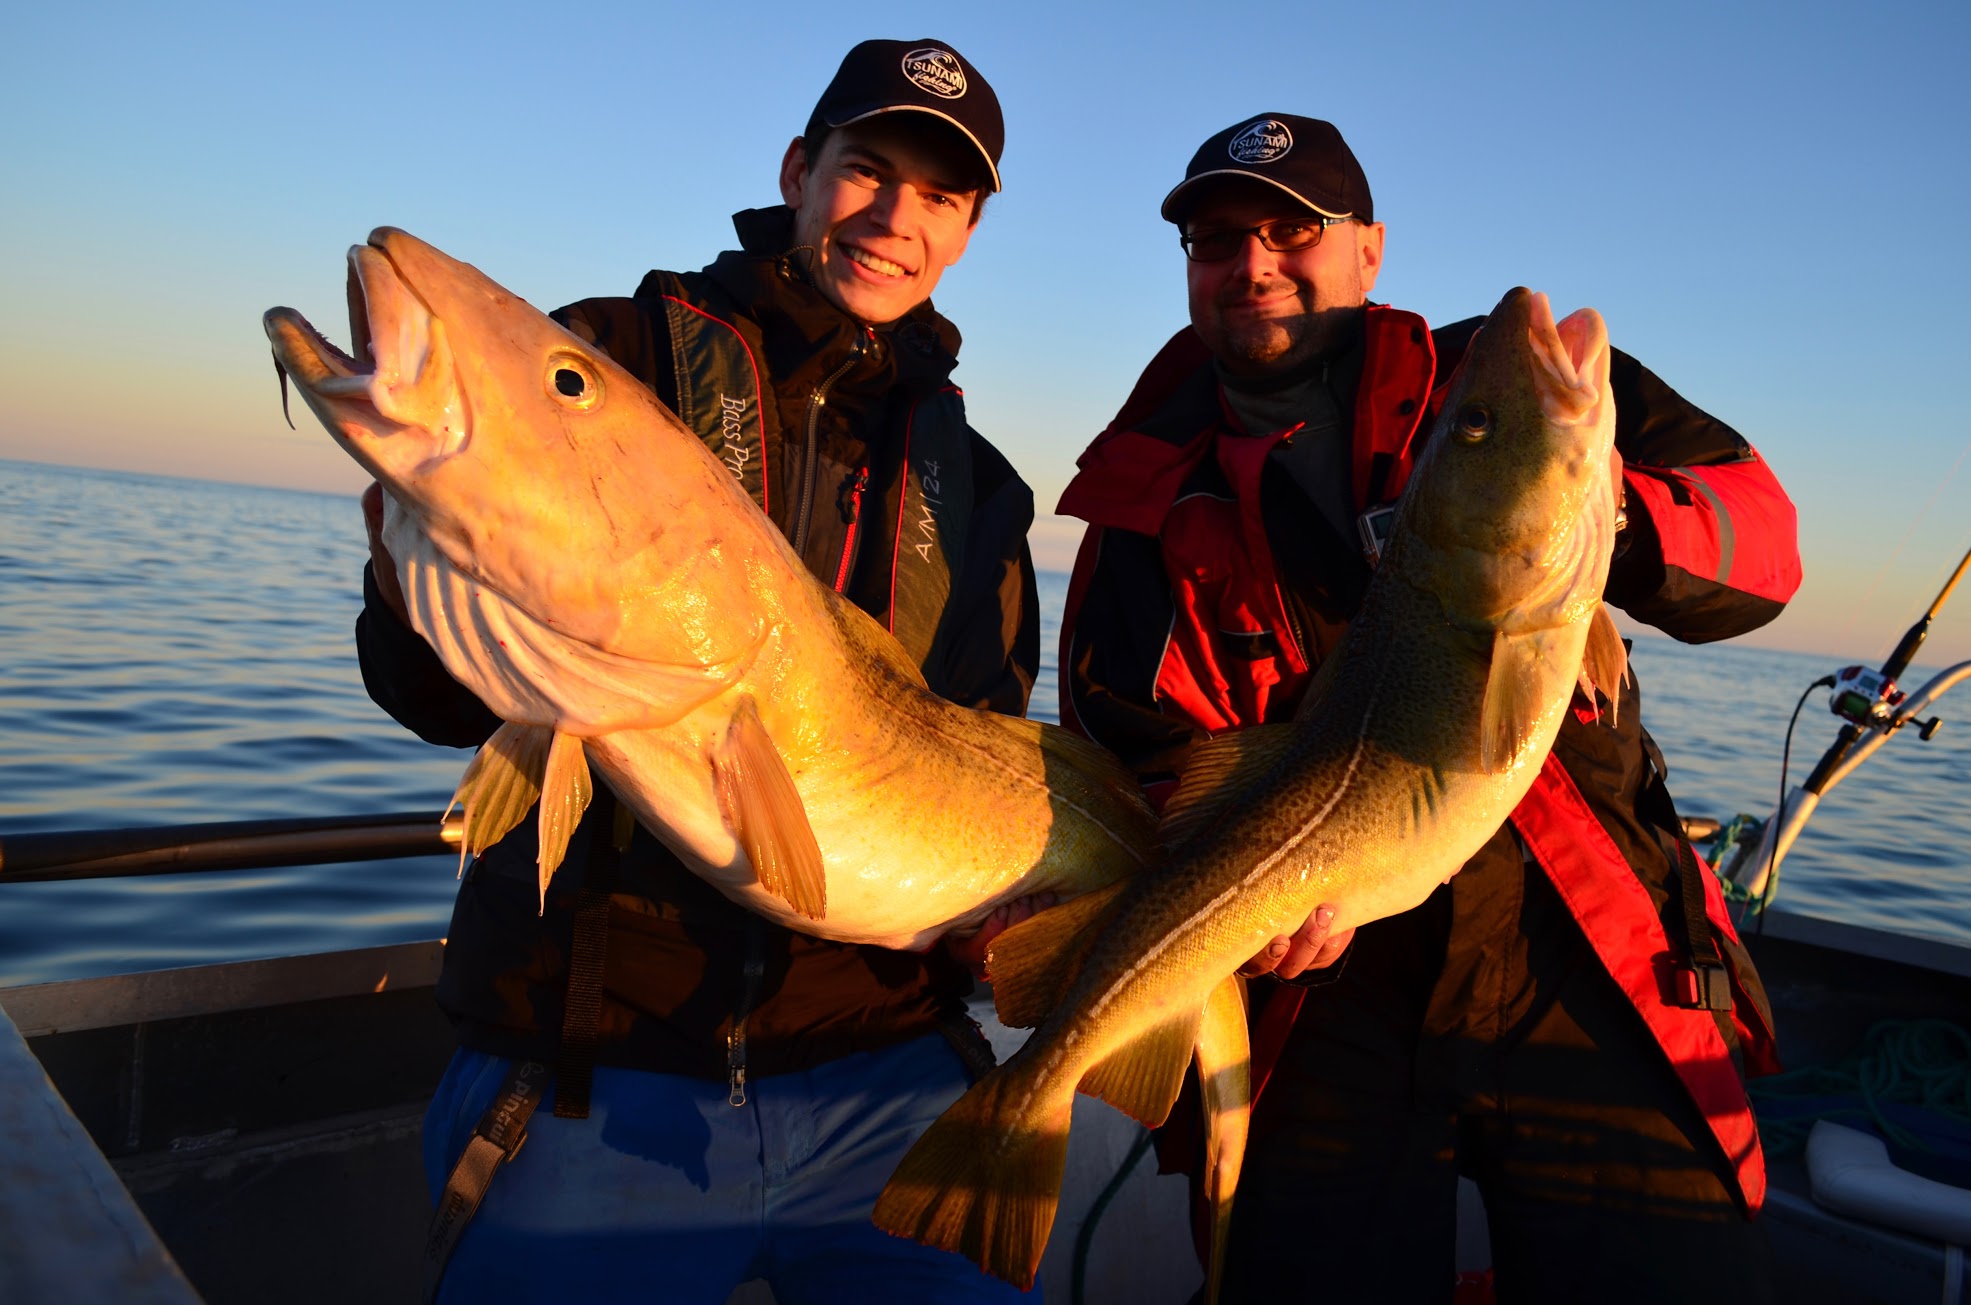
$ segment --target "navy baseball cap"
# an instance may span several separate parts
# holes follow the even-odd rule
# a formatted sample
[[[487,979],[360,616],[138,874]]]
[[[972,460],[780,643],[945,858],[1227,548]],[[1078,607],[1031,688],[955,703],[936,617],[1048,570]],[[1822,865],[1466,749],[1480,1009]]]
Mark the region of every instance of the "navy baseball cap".
[[[1263,114],[1245,119],[1207,139],[1192,158],[1184,178],[1164,199],[1160,214],[1168,221],[1179,224],[1202,190],[1222,178],[1247,178],[1276,187],[1318,214],[1334,218],[1352,218],[1373,223],[1372,195],[1363,169],[1337,129],[1326,121],[1285,114]]]
[[[928,38],[914,41],[866,40],[852,48],[820,98],[809,121],[807,134],[812,138],[823,127],[840,128],[887,112],[921,112],[938,118],[955,128],[978,152],[993,192],[1000,191],[998,164],[1004,141],[1003,117],[994,91],[978,71],[946,43]]]

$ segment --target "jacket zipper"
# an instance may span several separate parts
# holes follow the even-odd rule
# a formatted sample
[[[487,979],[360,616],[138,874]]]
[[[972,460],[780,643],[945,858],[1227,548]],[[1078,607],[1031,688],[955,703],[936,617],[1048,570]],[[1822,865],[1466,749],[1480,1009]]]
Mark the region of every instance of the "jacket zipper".
[[[1278,597],[1290,637],[1294,640],[1300,659],[1310,672],[1314,670],[1305,636],[1290,601],[1284,592],[1279,592]]]
[[[845,541],[834,585],[835,590],[839,593],[844,591],[853,563],[859,526],[863,494],[869,481],[869,469],[865,467],[858,470],[850,493],[849,512]]]
[[[756,917],[749,919],[741,985],[727,1042],[729,1104],[737,1108],[746,1104],[747,1056],[747,1023],[764,975],[764,922]],[[864,356],[871,333],[866,327],[864,333],[854,338],[850,356],[823,380],[810,397],[805,431],[803,485],[790,541],[796,553],[804,558],[818,478],[818,422],[830,388]],[[858,484],[857,501],[859,513],[860,488]]]
[[[805,459],[802,489],[791,542],[797,555],[804,556],[811,523],[811,516],[818,478],[818,424],[821,411],[825,405],[828,392],[839,379],[865,355],[865,337],[859,335],[854,341],[850,357],[824,379],[812,394],[808,407],[804,446]]]
[[[1302,663],[1309,671],[1313,670],[1308,644],[1291,602],[1276,580],[1276,598],[1290,637]],[[1286,432],[1281,441],[1282,448],[1289,445],[1302,426],[1298,425]],[[1273,554],[1272,562],[1277,574],[1279,564],[1277,554]],[[1322,384],[1326,385],[1327,365],[1323,363]],[[1269,555],[1273,553],[1271,540],[1267,539]]]
[[[750,916],[747,927],[741,985],[727,1042],[729,1085],[729,1105],[742,1108],[747,1102],[747,1022],[758,995],[764,973],[764,921]]]

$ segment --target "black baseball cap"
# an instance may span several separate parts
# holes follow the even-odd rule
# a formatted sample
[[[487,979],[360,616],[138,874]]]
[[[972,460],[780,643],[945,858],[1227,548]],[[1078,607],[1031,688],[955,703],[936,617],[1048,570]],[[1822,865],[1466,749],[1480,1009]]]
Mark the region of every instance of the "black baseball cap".
[[[1372,198],[1364,171],[1337,129],[1326,121],[1285,114],[1263,114],[1245,119],[1207,139],[1192,158],[1183,181],[1164,198],[1160,215],[1177,224],[1203,188],[1220,178],[1250,178],[1272,185],[1322,216],[1373,222]]]
[[[869,40],[852,47],[818,102],[808,124],[807,136],[817,136],[823,127],[838,128],[887,112],[910,111],[932,115],[952,125],[976,148],[985,166],[993,193],[1001,189],[997,164],[1004,144],[1003,117],[994,91],[974,67],[946,43],[927,38],[914,41]]]

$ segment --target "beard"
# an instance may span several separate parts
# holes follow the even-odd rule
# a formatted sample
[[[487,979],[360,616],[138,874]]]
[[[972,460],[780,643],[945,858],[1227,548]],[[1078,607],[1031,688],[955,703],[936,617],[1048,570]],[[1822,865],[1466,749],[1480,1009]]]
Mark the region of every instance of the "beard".
[[[1338,351],[1352,339],[1362,308],[1356,305],[1312,310],[1287,316],[1229,322],[1221,315],[1212,326],[1199,332],[1222,368],[1232,375],[1261,379],[1296,373],[1315,360]]]

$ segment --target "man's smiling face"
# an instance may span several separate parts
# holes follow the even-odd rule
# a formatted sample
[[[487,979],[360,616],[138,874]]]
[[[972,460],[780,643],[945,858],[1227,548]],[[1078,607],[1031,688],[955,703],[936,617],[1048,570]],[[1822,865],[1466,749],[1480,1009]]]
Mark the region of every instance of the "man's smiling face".
[[[1191,321],[1197,332],[1229,375],[1256,379],[1285,375],[1336,348],[1359,315],[1379,272],[1383,246],[1383,226],[1350,222],[1328,228],[1315,246],[1291,252],[1269,251],[1256,236],[1246,233],[1235,254],[1219,261],[1186,263]],[[1244,231],[1274,222],[1315,216],[1312,211],[1269,185],[1228,180],[1197,200],[1183,222],[1185,232]]]
[[[929,299],[944,269],[960,260],[971,234],[976,195],[956,180],[963,172],[935,135],[896,120],[918,115],[892,114],[833,130],[810,166],[802,140],[796,139],[784,157],[780,179],[783,200],[796,211],[796,245],[813,248],[812,278],[824,296],[855,318],[871,326],[894,321]]]

